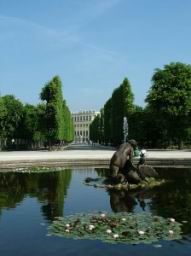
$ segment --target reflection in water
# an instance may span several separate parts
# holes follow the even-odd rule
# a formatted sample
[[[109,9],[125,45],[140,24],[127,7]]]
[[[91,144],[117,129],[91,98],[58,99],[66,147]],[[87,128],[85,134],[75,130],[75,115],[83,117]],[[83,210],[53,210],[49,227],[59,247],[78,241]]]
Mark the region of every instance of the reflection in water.
[[[187,169],[159,169],[160,176],[172,181],[150,190],[151,189],[143,189],[135,191],[125,191],[107,190],[109,197],[111,210],[114,212],[126,212],[149,211],[154,214],[165,217],[171,217],[175,218],[179,221],[188,221],[184,228],[186,233],[190,233],[191,227],[191,170]],[[29,197],[37,198],[43,214],[47,220],[53,220],[55,216],[63,216],[64,202],[70,183],[72,183],[72,170],[64,170],[59,172],[41,173],[0,173],[0,215],[3,208],[15,208],[17,204],[21,204],[24,198]],[[99,177],[107,176],[108,169],[91,169],[75,171],[73,173],[73,181],[77,182],[75,186],[72,186],[73,191],[75,187],[75,194],[84,192],[87,197],[84,201],[78,201],[78,206],[86,211],[87,206],[85,201],[92,202],[92,194],[100,193],[104,193],[104,191],[100,189],[94,191],[93,187],[89,188],[83,186],[85,185],[78,186],[80,175],[84,177],[90,176]],[[73,205],[73,197],[70,200],[70,209],[77,207],[77,204]],[[102,204],[104,211],[105,202],[100,201]],[[87,189],[88,193],[82,189]]]
[[[176,255],[180,256],[185,255],[189,256],[191,247],[190,237],[191,231],[191,170],[187,169],[165,169],[157,170],[162,177],[172,181],[150,190],[143,189],[129,192],[108,190],[85,186],[82,182],[88,177],[94,178],[107,176],[108,169],[96,169],[92,168],[82,170],[64,170],[59,172],[45,173],[0,173],[0,215],[2,215],[0,225],[0,255],[7,256],[18,254],[21,255],[53,255],[60,256],[64,254],[69,255],[82,255],[91,249],[90,254],[93,256],[102,255],[147,255],[164,255],[169,256]],[[180,221],[188,221],[183,227],[184,234],[187,234],[187,240],[175,242],[160,242],[162,247],[157,249],[152,246],[140,246],[110,245],[101,244],[97,241],[82,241],[60,239],[47,237],[47,228],[41,225],[43,217],[50,221],[56,216],[65,216],[82,212],[86,213],[97,212],[95,211],[118,212],[140,212],[145,211],[155,215],[174,218]],[[2,214],[1,210],[13,208],[11,211],[4,210]],[[10,247],[10,237],[13,237]],[[39,206],[42,214],[39,214]],[[15,207],[18,205],[22,207]]]
[[[160,171],[163,176],[171,180],[171,182],[167,183],[162,186],[158,188],[157,193],[153,194],[152,201],[150,207],[151,211],[155,214],[161,215],[165,217],[172,216],[179,221],[184,221],[187,223],[183,227],[184,233],[187,234],[191,232],[191,169],[177,169],[179,170],[171,169],[161,169]]]
[[[162,169],[157,171],[159,171],[161,176],[169,180],[169,182],[165,183],[158,187],[151,189],[145,189],[134,191],[125,191],[109,190],[110,201],[111,209],[115,212],[135,212],[135,207],[139,206],[139,208],[145,211],[146,206],[152,214],[167,217],[172,217],[181,222],[182,221],[186,223],[183,227],[184,234],[191,234],[191,170],[187,169],[177,169],[179,170],[171,169]]]
[[[22,202],[24,198],[28,196],[37,198],[40,203],[42,204],[41,209],[43,214],[47,220],[53,220],[55,216],[63,216],[64,202],[64,198],[66,194],[71,180],[72,174],[71,170],[65,170],[60,172],[40,173],[0,173],[0,215],[3,208],[15,208],[17,204]]]
[[[133,212],[134,207],[137,203],[135,197],[132,195],[127,191],[121,190],[123,191],[110,190],[109,193],[110,197],[110,201],[111,209],[115,212]]]
[[[147,205],[146,200],[146,199],[150,199],[152,197],[153,191],[152,191],[148,189],[140,189],[136,191],[130,191],[120,190],[122,191],[114,190],[109,190],[108,192],[110,196],[110,201],[111,209],[115,212],[135,212],[135,206],[140,206],[138,207],[144,211],[145,211]]]

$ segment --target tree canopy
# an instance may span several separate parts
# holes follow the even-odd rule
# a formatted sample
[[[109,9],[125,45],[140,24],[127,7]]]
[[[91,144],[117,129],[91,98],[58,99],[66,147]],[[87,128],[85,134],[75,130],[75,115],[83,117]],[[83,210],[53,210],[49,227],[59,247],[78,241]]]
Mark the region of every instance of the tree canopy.
[[[177,62],[178,63],[172,63],[165,65],[163,69],[157,69],[154,74],[152,78],[152,85],[147,96],[146,101],[148,103],[148,107],[156,114],[157,119],[161,120],[161,125],[163,130],[166,130],[167,137],[165,139],[173,140],[173,141],[178,143],[180,147],[183,139],[183,138],[188,136],[189,126],[190,128],[191,102],[191,65],[189,65]]]

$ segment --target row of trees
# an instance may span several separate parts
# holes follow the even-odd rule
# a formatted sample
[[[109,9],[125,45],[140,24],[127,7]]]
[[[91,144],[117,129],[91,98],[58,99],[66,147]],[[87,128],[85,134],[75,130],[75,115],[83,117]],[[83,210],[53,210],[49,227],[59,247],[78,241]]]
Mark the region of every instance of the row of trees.
[[[0,98],[0,138],[3,143],[2,148],[3,146],[10,147],[16,145],[16,142],[21,141],[17,144],[22,144],[22,147],[30,147],[32,143],[36,143],[40,142],[47,145],[51,146],[57,144],[61,145],[61,144],[70,142],[73,140],[74,132],[74,128],[71,114],[66,102],[63,98],[62,91],[62,84],[60,78],[56,76],[42,88],[40,95],[42,102],[36,106],[28,104],[24,105],[23,106],[22,102],[11,95],[7,95]]]
[[[90,128],[90,134],[91,140],[101,143],[107,144],[118,145],[123,142],[123,118],[127,116],[129,127],[129,132],[128,137],[137,139],[140,145],[150,147],[172,147],[177,146],[180,148],[185,144],[190,145],[191,135],[191,65],[176,62],[165,65],[163,69],[156,69],[152,78],[152,85],[145,100],[147,104],[144,108],[137,106],[133,103],[134,98],[129,81],[126,77],[122,84],[114,90],[110,99],[109,98],[101,110],[101,114],[96,117]]]

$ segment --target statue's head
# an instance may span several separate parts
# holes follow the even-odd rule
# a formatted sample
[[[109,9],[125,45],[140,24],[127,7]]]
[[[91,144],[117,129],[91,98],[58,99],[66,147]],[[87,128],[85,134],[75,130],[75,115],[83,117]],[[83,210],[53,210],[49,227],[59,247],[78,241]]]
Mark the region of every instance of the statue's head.
[[[128,139],[128,143],[134,148],[136,148],[138,145],[138,143],[133,139],[129,140]]]

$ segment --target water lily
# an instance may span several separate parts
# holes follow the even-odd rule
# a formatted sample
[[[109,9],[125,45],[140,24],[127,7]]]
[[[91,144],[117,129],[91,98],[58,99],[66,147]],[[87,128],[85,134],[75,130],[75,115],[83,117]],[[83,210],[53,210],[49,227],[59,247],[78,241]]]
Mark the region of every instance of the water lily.
[[[96,227],[94,225],[89,225],[89,230],[92,230]]]
[[[158,216],[153,216],[147,213],[143,214],[131,214],[129,213],[128,217],[124,214],[116,214],[101,212],[97,214],[76,214],[76,216],[62,217],[56,217],[49,231],[51,235],[56,235],[62,236],[67,238],[82,239],[97,239],[101,240],[105,242],[114,243],[122,242],[127,244],[142,243],[156,243],[154,247],[159,248],[160,246],[157,242],[161,240],[168,240],[181,239],[181,225],[178,221],[172,222],[170,220],[170,216],[168,219]],[[101,218],[100,214],[107,218]],[[157,228],[160,227],[160,230]]]
[[[138,231],[139,235],[144,235],[146,233],[144,231],[140,230]]]
[[[106,216],[106,214],[103,213],[99,215],[102,217],[103,218],[107,217]]]
[[[171,221],[169,222],[175,222],[175,219],[173,218],[168,219]]]

